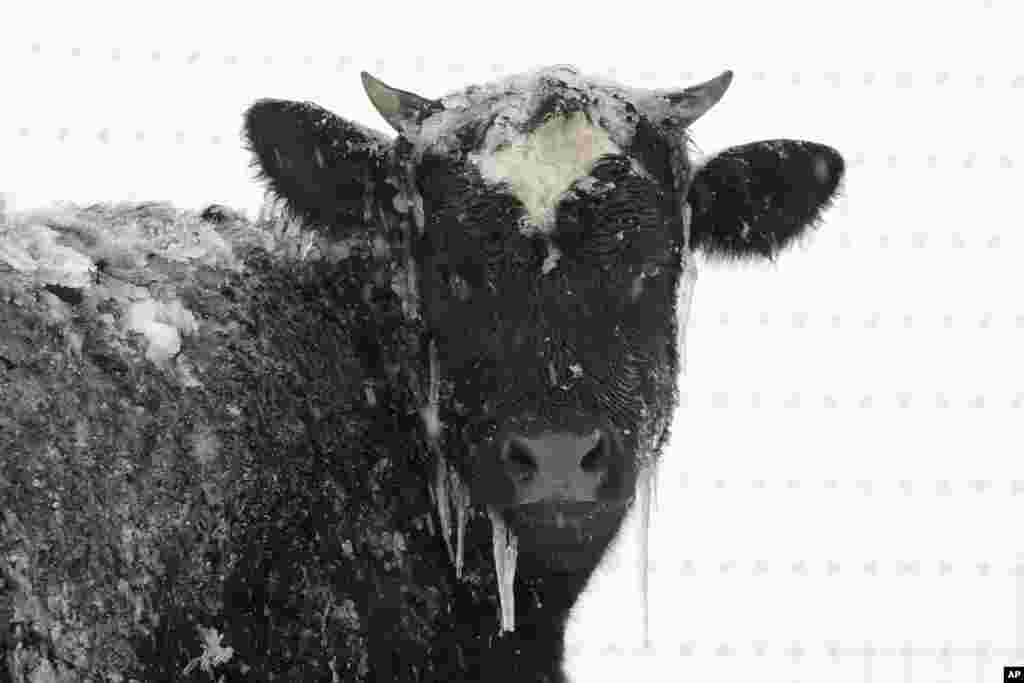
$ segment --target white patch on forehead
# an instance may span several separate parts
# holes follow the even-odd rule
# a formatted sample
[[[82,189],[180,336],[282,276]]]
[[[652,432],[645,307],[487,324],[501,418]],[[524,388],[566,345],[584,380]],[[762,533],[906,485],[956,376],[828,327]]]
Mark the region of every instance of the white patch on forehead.
[[[578,180],[587,176],[596,160],[605,155],[622,153],[605,130],[592,124],[582,112],[576,112],[570,115],[554,117],[517,142],[502,147],[490,153],[486,152],[472,154],[468,157],[476,164],[482,177],[489,182],[507,184],[526,210],[528,219],[532,226],[544,232],[553,224],[554,211],[560,197]]]

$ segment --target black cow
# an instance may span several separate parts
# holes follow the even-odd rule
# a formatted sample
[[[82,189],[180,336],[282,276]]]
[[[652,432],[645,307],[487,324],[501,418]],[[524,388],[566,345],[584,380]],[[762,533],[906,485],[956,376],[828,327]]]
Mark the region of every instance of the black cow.
[[[466,505],[488,510],[494,523],[494,555],[500,578],[504,630],[521,632],[510,652],[537,656],[536,680],[557,680],[566,615],[614,535],[636,493],[637,474],[660,455],[676,400],[678,298],[692,287],[696,251],[723,258],[772,258],[816,222],[836,193],[845,168],[841,156],[829,146],[794,140],[761,141],[727,149],[701,166],[691,161],[687,128],[722,98],[733,77],[730,72],[686,89],[640,90],[584,76],[570,67],[552,67],[433,99],[392,88],[364,73],[363,82],[372,103],[399,135],[394,141],[309,103],[261,99],[245,113],[245,136],[269,188],[304,224],[332,231],[375,223],[405,264],[409,279],[395,284],[405,297],[409,316],[422,321],[429,370],[423,380],[423,421],[439,467],[433,491],[442,525],[449,527],[453,511],[461,532]],[[548,587],[534,604],[542,620],[513,608],[511,581],[540,576]],[[449,550],[461,570],[461,533]]]

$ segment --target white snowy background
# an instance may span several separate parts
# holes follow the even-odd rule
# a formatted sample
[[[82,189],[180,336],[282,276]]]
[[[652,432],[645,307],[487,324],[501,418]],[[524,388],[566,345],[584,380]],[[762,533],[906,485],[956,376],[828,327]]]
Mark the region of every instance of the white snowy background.
[[[1021,180],[1024,72],[1013,0],[829,3],[795,0],[694,3],[420,2],[413,8],[394,3],[340,1],[318,4],[293,0],[275,3],[21,3],[4,10],[0,27],[0,187],[10,208],[25,209],[60,200],[166,199],[192,209],[217,201],[254,213],[263,199],[239,142],[240,113],[259,96],[314,100],[341,115],[387,130],[363,94],[357,73],[365,68],[390,84],[429,96],[544,64],[567,63],[641,87],[685,86],[733,68],[736,77],[728,94],[693,131],[705,154],[760,138],[791,137],[824,142],[842,151],[849,165],[844,195],[813,240],[768,266],[701,268],[688,338],[684,401],[661,472],[650,538],[650,647],[643,645],[636,519],[588,589],[570,622],[568,667],[574,681],[707,681],[965,683],[1001,681],[1003,664],[1023,664],[1024,604],[1024,467],[1021,425],[1024,421]]]

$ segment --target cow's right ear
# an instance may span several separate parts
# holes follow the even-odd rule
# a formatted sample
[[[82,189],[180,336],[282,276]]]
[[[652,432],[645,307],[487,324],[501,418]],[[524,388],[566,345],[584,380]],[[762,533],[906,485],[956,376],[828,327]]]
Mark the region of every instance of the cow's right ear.
[[[375,217],[377,204],[385,199],[384,194],[394,195],[394,188],[385,185],[385,160],[391,142],[382,134],[346,120],[312,103],[269,99],[256,101],[245,113],[243,133],[248,148],[254,156],[253,164],[274,195],[283,201],[291,214],[306,224],[335,231],[367,223]]]

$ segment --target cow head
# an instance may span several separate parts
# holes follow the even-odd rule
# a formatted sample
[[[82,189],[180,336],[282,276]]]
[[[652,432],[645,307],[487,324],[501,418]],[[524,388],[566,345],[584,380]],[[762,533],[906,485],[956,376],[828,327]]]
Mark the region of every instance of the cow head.
[[[473,503],[489,508],[496,523],[515,532],[527,571],[590,571],[618,528],[636,489],[637,473],[655,460],[665,440],[676,397],[678,299],[688,296],[695,277],[694,252],[730,258],[771,258],[812,225],[836,193],[845,166],[838,152],[824,145],[794,140],[762,141],[728,149],[699,166],[690,159],[687,128],[720,100],[733,79],[730,72],[686,89],[641,90],[583,76],[570,67],[553,67],[433,99],[393,88],[364,73],[363,82],[372,103],[399,135],[394,141],[311,104],[262,99],[247,111],[244,131],[264,178],[292,212],[308,224],[334,230],[374,221],[407,260],[412,307],[427,331],[434,372],[447,386],[440,400],[443,452],[460,454],[456,467],[469,481]]]

